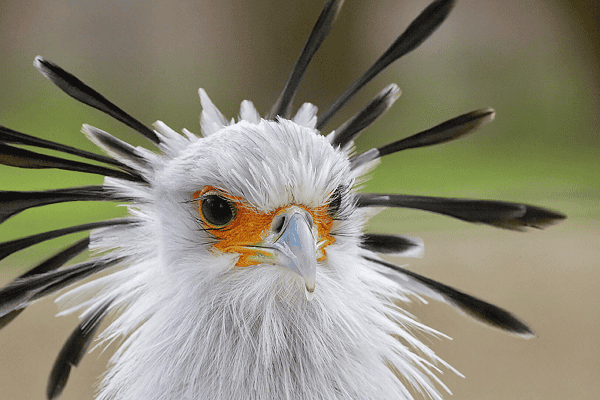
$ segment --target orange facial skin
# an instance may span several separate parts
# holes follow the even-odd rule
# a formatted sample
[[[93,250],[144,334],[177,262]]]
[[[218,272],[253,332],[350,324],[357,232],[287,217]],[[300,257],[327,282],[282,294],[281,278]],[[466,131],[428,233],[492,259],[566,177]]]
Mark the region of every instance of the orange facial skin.
[[[334,221],[327,213],[327,204],[313,209],[300,204],[280,207],[273,211],[265,213],[261,212],[244,202],[243,198],[232,196],[211,186],[207,186],[193,194],[193,199],[198,200],[198,211],[204,225],[219,241],[212,246],[218,250],[225,252],[236,253],[240,256],[235,266],[244,267],[260,264],[261,255],[271,255],[267,249],[261,251],[261,245],[270,232],[273,219],[276,215],[292,206],[300,207],[312,215],[314,226],[318,235],[318,262],[326,259],[325,247],[336,241],[329,233]],[[204,218],[201,209],[201,197],[212,194],[218,195],[231,201],[236,210],[233,220],[225,226],[218,227],[211,224]]]

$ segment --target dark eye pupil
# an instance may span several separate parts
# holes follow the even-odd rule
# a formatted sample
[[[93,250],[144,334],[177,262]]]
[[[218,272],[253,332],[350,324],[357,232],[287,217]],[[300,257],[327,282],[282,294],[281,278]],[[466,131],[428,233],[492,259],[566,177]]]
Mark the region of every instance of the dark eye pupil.
[[[222,226],[227,224],[233,220],[234,216],[234,210],[229,201],[217,195],[210,195],[202,200],[201,209],[202,214],[207,222],[216,226]]]

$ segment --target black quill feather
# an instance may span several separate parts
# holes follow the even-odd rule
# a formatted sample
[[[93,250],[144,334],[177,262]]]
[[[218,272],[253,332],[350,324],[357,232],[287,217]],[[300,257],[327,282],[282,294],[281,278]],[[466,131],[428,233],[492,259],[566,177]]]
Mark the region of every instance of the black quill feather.
[[[343,4],[344,0],[328,0],[323,9],[294,67],[286,83],[282,92],[273,106],[266,119],[274,119],[277,115],[288,119],[290,112],[291,104],[301,80],[312,58],[328,34],[336,19]]]
[[[400,90],[396,84],[390,84],[379,93],[361,111],[347,121],[334,131],[331,141],[333,147],[339,146],[343,147],[351,141],[355,140],[359,135],[366,128],[390,108],[400,95]]]
[[[334,115],[365,85],[383,70],[393,62],[416,48],[421,44],[439,27],[449,14],[454,5],[455,0],[436,0],[431,3],[408,27],[370,68],[342,94],[338,100],[323,113],[319,116],[316,127],[320,131]]]
[[[132,201],[132,199],[112,193],[101,186],[85,186],[80,187],[39,191],[0,191],[0,223],[21,212],[30,208],[65,202],[80,201]]]
[[[37,244],[47,240],[74,233],[89,230],[105,227],[120,225],[124,225],[136,223],[138,220],[131,218],[118,218],[109,220],[90,223],[64,228],[37,234],[22,238],[0,243],[0,260],[1,260],[16,252]]]
[[[32,136],[4,127],[0,125],[0,142],[32,146],[58,151],[101,162],[123,168],[123,167],[127,167],[113,158],[89,152],[72,147]]]
[[[467,222],[480,223],[507,229],[524,231],[526,227],[544,228],[566,218],[566,216],[558,212],[531,205],[500,201],[461,199],[394,194],[359,193],[356,198],[358,207],[396,207],[423,210],[453,217]]]
[[[494,119],[495,114],[494,110],[490,108],[486,108],[473,111],[448,120],[434,127],[375,149],[371,149],[359,155],[351,161],[352,167],[354,168],[380,157],[411,148],[416,148],[435,145],[454,140],[459,138],[480,128]]]
[[[483,322],[515,334],[521,335],[525,337],[532,337],[534,333],[529,327],[506,310],[481,300],[438,282],[415,273],[399,266],[380,260],[366,256],[362,256],[367,260],[393,270],[396,274],[384,274],[391,279],[397,281],[402,284],[402,279],[398,280],[398,274],[407,277],[429,289],[434,295],[438,295],[451,304],[477,319]],[[427,296],[427,292],[422,294]]]
[[[422,248],[423,244],[412,238],[400,235],[380,234],[368,233],[363,235],[361,245],[362,248],[375,252],[385,254],[395,254],[399,255]]]
[[[72,368],[77,366],[83,357],[94,337],[102,321],[107,314],[111,301],[107,301],[83,319],[69,337],[60,352],[53,366],[48,382],[46,394],[48,400],[58,399],[66,384]]]
[[[104,167],[42,154],[12,146],[4,143],[0,143],[0,164],[14,167],[32,169],[57,169],[95,174],[104,176],[108,176],[120,179],[137,182],[145,182],[144,178],[139,175]]]
[[[57,269],[61,267],[70,260],[88,248],[90,241],[89,236],[79,241],[42,262],[34,268],[18,277],[15,281],[25,279],[37,275],[43,274]],[[25,307],[20,308],[16,308],[0,318],[0,330],[10,323],[23,311]]]
[[[99,93],[84,83],[76,77],[55,64],[37,55],[34,61],[34,65],[43,75],[49,79],[64,92],[75,99],[83,103],[99,110],[105,113],[135,130],[151,141],[156,144],[160,143],[160,140],[154,131],[153,131],[111,102]]]

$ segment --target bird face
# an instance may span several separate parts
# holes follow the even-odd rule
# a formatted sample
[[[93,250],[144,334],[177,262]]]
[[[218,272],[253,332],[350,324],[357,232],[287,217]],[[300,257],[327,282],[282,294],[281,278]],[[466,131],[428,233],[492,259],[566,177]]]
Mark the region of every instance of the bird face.
[[[166,265],[182,265],[181,253],[198,263],[184,262],[193,270],[220,267],[223,273],[233,273],[241,269],[252,270],[262,266],[271,269],[273,274],[286,275],[292,272],[295,290],[302,288],[309,300],[315,292],[318,264],[327,262],[329,248],[335,244],[341,221],[351,217],[352,209],[349,192],[354,180],[346,154],[312,129],[289,120],[280,119],[276,121],[261,120],[258,124],[246,121],[222,128],[214,134],[190,144],[161,171],[157,181],[166,183],[158,188],[159,204],[169,204],[173,208],[164,214],[161,223],[165,247],[162,252]],[[205,260],[207,254],[214,259]]]

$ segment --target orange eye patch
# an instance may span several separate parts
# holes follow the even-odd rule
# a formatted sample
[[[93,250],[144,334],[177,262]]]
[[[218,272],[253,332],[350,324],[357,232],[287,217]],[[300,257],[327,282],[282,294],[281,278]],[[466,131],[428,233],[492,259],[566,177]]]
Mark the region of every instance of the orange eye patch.
[[[277,214],[293,205],[284,206],[270,212],[260,212],[248,204],[240,197],[232,196],[209,185],[191,196],[198,201],[198,211],[205,228],[219,240],[212,246],[219,251],[241,254],[236,266],[243,267],[260,264],[259,258],[261,245],[268,246],[265,242],[270,233],[273,219]],[[324,248],[336,240],[328,234],[334,221],[327,213],[327,205],[311,209],[302,205],[294,205],[305,210],[311,214],[320,251],[319,261],[324,260],[326,256]],[[207,206],[207,201],[212,203]],[[268,253],[266,250],[261,253]]]

